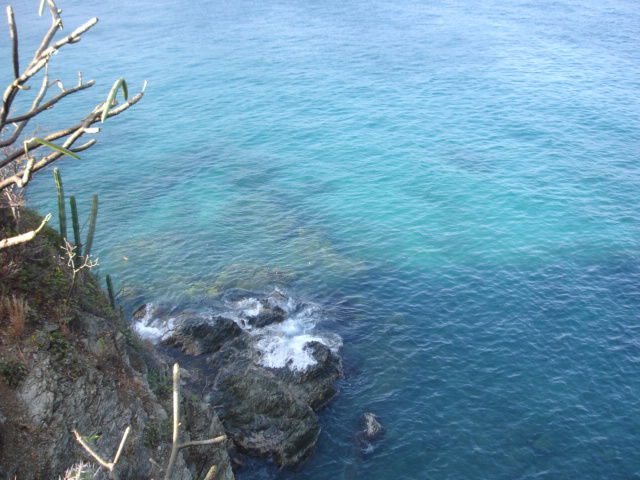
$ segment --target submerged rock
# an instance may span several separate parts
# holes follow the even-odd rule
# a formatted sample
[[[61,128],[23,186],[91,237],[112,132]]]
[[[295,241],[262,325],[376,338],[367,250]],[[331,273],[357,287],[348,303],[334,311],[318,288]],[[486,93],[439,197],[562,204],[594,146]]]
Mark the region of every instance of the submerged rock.
[[[384,428],[380,421],[379,417],[373,413],[367,412],[362,415],[360,422],[361,431],[360,429],[356,434],[356,440],[363,453],[371,453],[373,450],[373,443],[381,438],[384,434]]]

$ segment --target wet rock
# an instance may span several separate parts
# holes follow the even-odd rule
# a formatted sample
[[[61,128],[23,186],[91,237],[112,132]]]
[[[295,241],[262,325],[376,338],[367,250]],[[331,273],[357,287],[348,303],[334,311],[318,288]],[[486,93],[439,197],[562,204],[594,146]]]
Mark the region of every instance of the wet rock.
[[[238,325],[232,320],[224,317],[216,317],[213,322],[200,318],[195,317],[182,321],[173,333],[167,339],[163,340],[163,344],[177,347],[185,353],[192,355],[200,355],[215,352],[226,342],[240,335],[242,331]]]
[[[199,356],[193,367],[200,368],[199,383],[192,385],[199,391],[204,391],[206,400],[215,409],[238,452],[250,455],[271,458],[280,466],[295,465],[310,454],[321,432],[316,412],[337,395],[335,381],[343,376],[342,362],[339,356],[320,341],[309,341],[303,347],[316,362],[303,370],[290,365],[280,368],[270,368],[261,364],[265,354],[254,346],[264,337],[262,333],[252,329],[243,330],[233,321],[219,316],[214,323],[194,318],[186,319],[186,316],[176,315],[174,331],[164,343],[176,347],[182,353]],[[228,299],[229,304],[236,308],[240,324],[260,328],[287,320],[288,312],[295,312],[295,306],[282,292],[276,291],[268,296],[260,298],[254,296]]]
[[[360,419],[360,424],[361,430],[358,431],[356,435],[356,440],[363,453],[371,453],[373,450],[373,443],[381,438],[384,434],[384,428],[382,425],[378,416],[370,412],[365,412]]]
[[[255,368],[249,363],[244,363],[240,368],[232,367],[220,372],[220,378],[216,386],[223,394],[221,399],[223,407],[220,412],[225,428],[241,451],[254,455],[273,458],[279,466],[296,464],[312,451],[320,431],[319,422],[311,407],[301,398],[293,393],[283,382],[274,375],[262,368]]]
[[[287,316],[286,312],[278,306],[271,306],[267,301],[261,301],[260,303],[261,307],[258,314],[254,316],[248,316],[248,323],[255,328],[262,328],[266,326],[286,320]]]
[[[378,439],[384,434],[384,428],[380,422],[379,417],[371,412],[368,412],[362,415],[361,421],[361,425],[363,428],[362,432],[366,440],[373,441]]]
[[[220,407],[219,413],[228,433],[241,451],[254,455],[273,458],[279,466],[296,464],[311,452],[317,440],[320,430],[318,419],[314,411],[324,405],[335,396],[336,390],[333,384],[342,374],[341,359],[319,342],[312,342],[309,347],[313,349],[317,364],[303,372],[294,372],[287,368],[269,369],[256,363],[255,351],[250,348],[250,339],[244,336],[224,345],[217,353],[208,357],[209,366],[218,371],[215,384],[211,390],[212,403]]]
[[[306,401],[314,411],[318,411],[329,403],[337,394],[335,384],[336,380],[343,377],[342,359],[321,342],[314,341],[308,343],[304,348],[311,351],[312,356],[316,360],[316,364],[309,367],[304,371],[292,370],[286,368],[276,370],[277,374],[296,391],[298,395]]]
[[[132,321],[135,322],[141,321],[148,317],[156,317],[164,313],[160,307],[151,303],[146,303],[137,308],[132,314],[131,317]]]

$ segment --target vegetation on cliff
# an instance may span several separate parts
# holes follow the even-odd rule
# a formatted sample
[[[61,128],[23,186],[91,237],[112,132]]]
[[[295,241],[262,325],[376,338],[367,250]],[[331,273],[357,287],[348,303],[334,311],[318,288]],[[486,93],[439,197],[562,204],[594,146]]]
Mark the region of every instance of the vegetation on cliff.
[[[60,80],[50,78],[49,67],[54,54],[67,45],[77,43],[98,21],[95,17],[67,35],[55,38],[63,26],[55,0],[40,0],[40,16],[47,5],[52,20],[32,58],[21,70],[17,24],[12,7],[6,7],[11,43],[13,79],[4,91],[0,108],[0,479],[26,479],[57,478],[74,465],[68,478],[79,478],[92,467],[78,460],[101,460],[90,452],[116,452],[119,478],[214,478],[212,464],[216,465],[215,478],[229,480],[233,478],[226,449],[211,446],[225,441],[224,431],[214,412],[194,398],[179,394],[179,383],[173,385],[173,405],[183,404],[181,411],[174,406],[173,436],[170,427],[171,399],[167,395],[168,366],[137,338],[117,308],[110,279],[110,298],[105,295],[91,270],[98,263],[90,256],[97,212],[97,197],[94,201],[84,246],[81,241],[75,197],[69,197],[74,241],[66,238],[66,202],[60,176],[56,168],[60,233],[46,225],[51,216],[42,217],[24,207],[23,191],[35,174],[64,156],[78,158],[78,154],[96,143],[95,138],[78,145],[81,136],[100,132],[92,125],[122,113],[141,99],[144,89],[129,99],[126,81],[118,78],[104,100],[79,119],[51,133],[22,140],[32,120],[58,104],[63,99],[93,86],[94,81],[84,81],[80,72],[76,86],[67,88]],[[112,464],[103,463],[111,478],[118,478]],[[130,432],[127,443],[118,444],[123,431]],[[120,91],[125,101],[119,105],[115,98]],[[186,446],[194,446],[188,454],[180,452]],[[212,439],[192,442],[191,437]],[[181,425],[180,438],[174,425]],[[32,81],[40,83],[31,89]]]
[[[55,478],[81,459],[93,460],[75,440],[71,432],[75,428],[99,452],[116,452],[123,431],[131,426],[131,432],[118,465],[121,478],[162,478],[161,468],[171,456],[171,379],[168,365],[155,355],[153,347],[140,341],[119,312],[114,309],[94,274],[85,268],[74,274],[62,249],[64,241],[58,232],[46,225],[33,241],[0,251],[0,478],[22,479]],[[233,479],[226,449],[204,444],[192,448],[188,455],[176,454],[174,478],[204,478],[213,463],[218,466],[217,479]],[[216,438],[224,435],[224,429],[212,410],[191,395],[181,395],[181,443],[189,443],[190,439]],[[21,221],[28,227],[40,224],[41,218],[32,211],[20,210]],[[10,235],[15,227],[11,216],[0,219],[0,235]]]

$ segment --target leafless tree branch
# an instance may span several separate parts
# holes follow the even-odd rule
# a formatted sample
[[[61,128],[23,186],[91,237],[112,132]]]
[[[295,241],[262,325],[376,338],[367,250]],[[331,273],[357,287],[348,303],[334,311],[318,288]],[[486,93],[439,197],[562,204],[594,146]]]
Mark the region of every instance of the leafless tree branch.
[[[52,54],[68,43],[75,43],[80,40],[80,36],[95,25],[99,20],[94,17],[68,35],[59,40],[52,45],[50,45],[56,32],[61,26],[59,11],[52,0],[48,0],[49,5],[52,13],[52,23],[41,43],[33,58],[22,74],[19,74],[18,47],[18,39],[12,7],[7,7],[7,13],[13,47],[13,63],[15,78],[13,82],[5,89],[0,110],[0,132],[7,124],[7,117],[18,91],[25,88],[26,82],[39,72],[43,68],[47,65]]]
[[[60,16],[57,7],[53,1],[47,1],[52,17],[52,21],[50,26],[48,30],[43,38],[39,47],[35,52],[34,59],[39,57],[42,52],[48,47],[50,43],[58,29],[62,29],[62,24]]]
[[[179,366],[176,362],[173,367],[173,419],[172,442],[172,447],[168,464],[165,473],[164,480],[171,480],[177,456],[180,450],[192,446],[220,444],[226,440],[226,436],[222,435],[212,439],[188,441],[183,443],[179,443],[180,409],[180,370]]]
[[[69,89],[62,90],[62,92],[52,98],[48,101],[36,108],[32,108],[28,113],[7,119],[5,123],[15,123],[30,119],[31,118],[50,108],[63,98],[69,95],[91,87],[96,83],[92,80],[84,84],[78,85]]]
[[[37,229],[12,237],[0,240],[0,250],[7,247],[13,246],[30,241],[37,235],[51,218],[51,214],[48,214],[43,220]]]
[[[100,108],[103,104],[98,104],[89,115],[84,118],[81,122],[69,128],[55,132],[46,136],[44,140],[53,141],[67,137],[63,145],[66,148],[70,148],[86,131],[89,126],[100,121]],[[43,146],[37,142],[32,140],[26,144],[26,150],[24,146],[13,151],[0,161],[0,168],[1,168],[22,157],[28,152],[31,152]],[[140,92],[126,102],[112,109],[108,113],[107,118],[110,118],[123,112],[139,101],[143,97],[143,92]],[[59,152],[54,152],[38,160],[34,166],[32,172],[35,173],[53,162],[64,155]],[[23,171],[0,180],[0,190],[1,190],[12,184],[17,184],[18,177],[22,177]],[[82,150],[88,148],[86,144],[79,148]]]
[[[118,479],[117,475],[114,469],[119,459],[124,447],[127,438],[130,432],[130,427],[127,427],[124,432],[116,454],[112,462],[108,462],[101,458],[80,435],[75,429],[72,431],[77,441],[99,464],[107,469],[110,473],[111,478],[114,480]]]
[[[53,54],[66,45],[79,42],[84,34],[98,22],[98,18],[92,18],[70,33],[56,40],[56,34],[63,28],[60,10],[54,0],[45,0],[51,14],[51,21],[32,58],[21,71],[19,55],[19,38],[13,9],[10,5],[6,8],[9,33],[11,39],[13,79],[3,92],[0,102],[0,147],[3,151],[0,155],[0,192],[15,192],[25,187],[31,180],[35,174],[64,155],[84,151],[96,143],[96,139],[89,139],[83,143],[78,140],[85,134],[99,133],[99,129],[91,126],[100,121],[105,106],[104,102],[97,105],[76,123],[46,135],[42,139],[34,137],[26,141],[22,141],[21,136],[32,119],[55,106],[65,98],[94,86],[94,80],[83,82],[82,74],[78,71],[78,81],[76,85],[67,89],[60,80],[49,81],[49,62]],[[13,111],[15,101],[19,93],[30,88],[28,83],[43,71],[38,91],[29,108],[21,113]],[[110,101],[105,118],[110,118],[123,112],[139,101],[143,97],[146,82],[140,92],[121,104]],[[12,239],[2,240],[3,247],[26,241],[21,239],[29,236],[30,232],[21,236],[19,241]],[[48,95],[50,88],[56,86],[61,90],[53,95]],[[54,144],[47,146],[47,151],[39,150],[47,141]],[[62,145],[54,143],[61,140]]]
[[[12,56],[14,73],[14,77],[18,79],[20,70],[19,67],[18,41],[18,37],[13,10],[11,6],[7,6],[7,13],[10,35],[12,42]]]

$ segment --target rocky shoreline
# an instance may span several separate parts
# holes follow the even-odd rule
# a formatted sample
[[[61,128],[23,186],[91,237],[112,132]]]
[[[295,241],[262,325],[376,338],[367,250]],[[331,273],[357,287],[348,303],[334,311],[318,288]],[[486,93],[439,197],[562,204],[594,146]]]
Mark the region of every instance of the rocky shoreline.
[[[119,478],[161,478],[170,453],[172,397],[171,364],[180,363],[182,373],[180,442],[226,436],[224,444],[194,446],[178,452],[173,478],[183,480],[205,477],[212,465],[217,467],[216,480],[234,480],[233,465],[238,466],[249,456],[266,458],[281,466],[296,465],[312,452],[321,430],[316,413],[336,397],[336,380],[343,376],[340,336],[322,330],[323,309],[315,303],[298,300],[277,289],[265,294],[229,289],[211,304],[177,311],[146,304],[128,320],[110,303],[93,273],[84,270],[74,277],[59,254],[60,236],[48,227],[23,249],[1,253],[3,264],[13,267],[2,274],[3,297],[0,308],[0,480],[62,478],[70,467],[96,479],[107,478],[104,469],[96,474],[92,459],[71,434],[74,429],[104,458],[112,458],[123,432],[130,427],[130,434],[117,466]],[[36,226],[40,219],[36,214],[25,217]]]
[[[150,304],[142,306],[132,316],[133,325],[142,335],[154,340],[160,353],[173,361],[178,361],[188,373],[185,384],[188,390],[197,393],[211,409],[215,410],[232,442],[231,455],[237,458],[246,455],[272,459],[279,466],[296,465],[311,453],[321,431],[317,413],[337,395],[335,381],[343,376],[342,362],[339,353],[341,342],[335,336],[318,334],[308,319],[315,306],[295,301],[279,289],[265,295],[243,292],[226,302],[227,312],[193,311],[163,312],[161,308]]]

